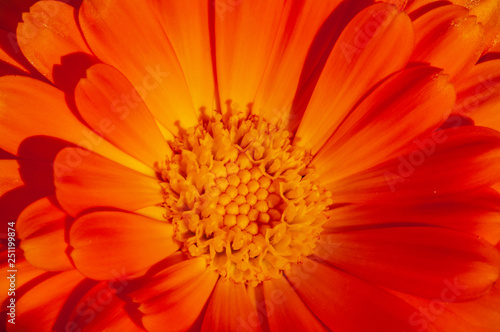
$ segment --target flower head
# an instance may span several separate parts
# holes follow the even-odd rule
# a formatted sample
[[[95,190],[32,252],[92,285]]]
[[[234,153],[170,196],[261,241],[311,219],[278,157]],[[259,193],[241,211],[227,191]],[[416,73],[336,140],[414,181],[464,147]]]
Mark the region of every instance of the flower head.
[[[28,10],[20,19],[3,19],[0,31],[0,158],[0,205],[4,207],[8,237],[4,249],[5,269],[15,280],[14,290],[2,298],[9,331],[328,331],[494,331],[500,322],[498,278],[500,274],[500,135],[499,131],[500,60],[497,51],[500,32],[500,6],[496,0],[442,2],[424,0],[380,2],[350,0],[302,1],[227,0],[69,1],[2,3],[10,18]]]

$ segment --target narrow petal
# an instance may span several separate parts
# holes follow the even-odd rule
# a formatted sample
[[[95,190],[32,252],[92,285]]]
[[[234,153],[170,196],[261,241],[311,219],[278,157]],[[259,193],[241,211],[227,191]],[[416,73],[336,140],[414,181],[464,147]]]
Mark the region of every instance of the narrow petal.
[[[400,199],[413,200],[424,197],[430,197],[434,195],[455,194],[488,187],[500,180],[500,134],[493,130],[481,127],[466,126],[436,131],[429,135],[415,139],[411,145],[404,149],[398,157],[375,167],[336,182],[328,182],[329,174],[325,173],[321,174],[326,186],[332,189],[334,202],[359,202],[387,200],[396,198]]]
[[[464,116],[472,118],[476,125],[493,128],[500,131],[500,59],[481,63],[477,65],[468,73],[459,78],[456,83],[457,97],[456,107],[454,109],[454,113]]]
[[[271,332],[278,331],[291,331],[295,330],[300,331],[326,331],[320,322],[310,311],[308,307],[303,302],[289,283],[285,277],[278,279],[272,279],[263,283],[267,313]]]
[[[478,24],[476,18],[469,15],[468,10],[460,6],[450,5],[436,8],[418,18],[414,21],[416,36],[416,45],[411,60],[417,62],[429,63],[434,66],[444,69],[445,73],[449,74],[453,79],[461,73],[470,69],[477,61],[481,55],[484,45],[484,31],[482,26]]]
[[[116,0],[101,1],[85,0],[80,8],[79,19],[84,36],[92,51],[104,62],[113,66],[123,73],[137,90],[151,112],[170,131],[177,133],[179,123],[183,129],[193,126],[197,123],[197,117],[185,78],[175,52],[164,33],[157,33],[163,30],[153,7],[140,1],[133,1],[123,2]],[[125,97],[129,100],[133,97],[128,93]]]
[[[278,29],[279,23],[283,12],[284,0],[271,1],[261,0],[251,1],[213,1],[215,12],[215,45],[217,76],[221,103],[224,105],[229,101],[236,103],[241,109],[245,109],[249,103],[253,102],[258,88],[269,60]]]
[[[193,324],[199,316],[214,288],[218,278],[218,274],[212,271],[206,270],[206,261],[202,258],[193,258],[174,265],[161,272],[149,279],[147,283],[139,290],[131,295],[135,302],[141,303],[139,309],[144,315],[142,319],[145,328],[149,331],[164,331],[167,325],[171,331],[187,331]]]
[[[52,331],[57,321],[58,315],[63,308],[68,297],[73,290],[84,278],[77,270],[71,270],[57,274],[46,279],[37,284],[16,301],[16,324],[7,324],[7,331],[31,331],[35,330],[42,331]]]
[[[415,331],[407,318],[413,312],[413,308],[395,296],[352,275],[311,260],[306,259],[303,264],[293,266],[291,270],[286,273],[289,282],[312,312],[317,317],[332,331],[386,331],[390,332]]]
[[[370,168],[386,160],[416,137],[432,128],[437,128],[451,112],[455,99],[454,87],[448,81],[448,77],[440,74],[440,70],[430,67],[416,67],[404,70],[396,74],[379,86],[358,106],[352,111],[316,156],[312,164],[323,172],[328,173],[331,180],[335,178],[339,179]]]
[[[57,156],[54,163],[54,169],[56,192],[57,198],[63,208],[74,217],[88,209],[103,207],[110,207],[132,211],[162,203],[164,200],[161,187],[157,179],[137,172],[92,153],[82,153],[82,149],[74,148],[64,148]]]
[[[332,265],[374,283],[403,292],[426,298],[438,298],[445,284],[452,282],[460,286],[461,293],[457,300],[463,301],[477,298],[485,294],[499,277],[500,271],[500,253],[490,244],[470,234],[437,227],[390,227],[328,234],[322,236],[318,254],[323,259]]]
[[[123,212],[95,212],[83,216],[76,220],[70,231],[70,244],[73,249],[71,256],[78,270],[87,277],[99,280],[107,280],[116,278],[116,273],[121,273],[127,276],[135,276],[144,274],[151,266],[174,252],[178,249],[178,244],[173,241],[173,227],[169,224],[137,215]]]
[[[500,193],[490,190],[470,193],[465,193],[453,196],[436,197],[436,195],[423,197],[419,199],[405,200],[392,199],[387,201],[368,202],[364,204],[352,204],[336,208],[328,212],[330,220],[324,226],[326,232],[340,232],[359,229],[368,228],[409,225],[432,225],[460,230],[482,237],[493,245],[500,241]]]
[[[270,122],[282,121],[286,123],[292,121],[291,117],[295,116],[290,112],[296,90],[301,91],[303,87],[299,85],[299,80],[307,81],[309,77],[303,77],[306,58],[310,56],[312,44],[326,20],[330,21],[329,16],[341,1],[337,0],[316,1],[311,0],[295,1],[286,2],[277,35],[267,68],[259,86],[253,108],[256,113],[260,113]],[[324,35],[322,47],[329,46]],[[319,59],[323,50],[318,50],[316,55]],[[337,21],[339,25],[344,22]]]
[[[96,64],[87,71],[87,78],[79,81],[75,93],[76,104],[80,113],[85,121],[97,132],[101,134],[104,138],[122,150],[133,156],[152,168],[156,168],[159,162],[163,162],[171,152],[151,114],[141,98],[127,79],[117,70],[107,64]],[[122,96],[128,93],[132,93],[135,91],[133,104],[127,104],[122,100]]]
[[[185,1],[169,0],[156,0],[157,4],[157,9],[161,24],[177,56],[187,82],[194,105],[197,111],[203,108],[210,112],[214,103],[214,76],[211,53],[211,48],[209,31],[209,5],[216,5],[217,1],[205,1],[189,0]]]
[[[65,3],[57,1],[41,1],[36,3],[30,8],[30,12],[23,14],[23,22],[18,25],[17,32],[17,38],[21,51],[35,68],[48,79],[62,89],[69,85],[74,86],[78,77],[82,72],[87,64],[93,61],[98,61],[93,56],[86,45],[75,20],[75,8]],[[62,68],[71,57],[78,57],[79,61],[72,61],[71,70],[67,70],[63,73]]]
[[[317,152],[338,126],[351,109],[370,88],[388,75],[404,67],[409,59],[414,43],[413,34],[413,28],[410,20],[405,13],[400,13],[393,5],[379,3],[365,9],[361,12],[351,21],[337,41],[314,91],[299,127],[295,138],[295,142],[312,150],[313,154]]]
[[[34,79],[26,77],[0,76],[0,131],[4,134],[0,147],[10,153],[18,155],[21,144],[28,138],[34,136],[48,136],[55,137],[97,153],[146,174],[151,174],[151,169],[110,144],[78,121],[66,104],[64,93],[54,87]],[[46,160],[51,162],[54,160]]]
[[[37,201],[26,208],[19,217],[17,223],[17,228],[18,236],[21,240],[21,247],[27,260],[35,267],[48,271],[60,271],[74,269],[67,254],[68,245],[65,239],[65,229],[71,219],[65,212],[58,207],[54,201],[56,197],[48,197]]]
[[[217,284],[213,293],[206,312],[202,327],[202,332],[216,331],[227,332],[243,330],[261,331],[259,323],[254,320],[250,321],[251,317],[258,318],[258,314],[250,301],[245,285],[241,284],[236,284],[231,281],[224,281],[220,280]]]

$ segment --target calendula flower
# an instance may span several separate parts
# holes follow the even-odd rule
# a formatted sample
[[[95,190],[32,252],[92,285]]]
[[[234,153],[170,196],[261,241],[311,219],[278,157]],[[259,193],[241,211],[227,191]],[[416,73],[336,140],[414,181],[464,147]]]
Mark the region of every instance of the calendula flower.
[[[500,56],[494,51],[500,37],[500,4],[497,0],[437,2],[424,0],[383,2],[356,0],[214,0],[82,1],[3,2],[0,59],[1,203],[4,226],[2,301],[7,331],[497,331],[500,321],[500,194],[496,191],[500,178]]]

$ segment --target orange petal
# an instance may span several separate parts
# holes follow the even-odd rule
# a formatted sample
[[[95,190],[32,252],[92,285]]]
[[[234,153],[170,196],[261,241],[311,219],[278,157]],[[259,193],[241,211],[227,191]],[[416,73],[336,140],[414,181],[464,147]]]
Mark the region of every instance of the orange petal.
[[[464,116],[472,118],[476,125],[493,128],[500,131],[500,59],[483,62],[475,66],[470,72],[458,79],[455,85],[457,92],[457,100],[454,113]]]
[[[299,80],[306,80],[310,77],[302,78],[306,58],[310,55],[313,41],[334,8],[339,4],[341,0],[332,0],[322,1],[306,0],[304,1],[294,1],[286,2],[277,35],[267,68],[259,86],[253,107],[254,112],[262,114],[269,122],[282,121],[286,123],[292,120],[291,107],[297,87],[300,91]],[[328,42],[323,41],[322,46],[327,46]]]
[[[430,67],[416,67],[403,70],[390,78],[379,86],[350,113],[332,136],[315,157],[313,164],[322,173],[329,174],[329,180],[339,179],[373,167],[388,159],[404,146],[423,133],[432,128],[436,128],[450,115],[455,99],[455,92],[447,77],[439,74],[440,70]]]
[[[392,199],[387,201],[377,201],[376,203],[352,204],[336,208],[328,212],[330,221],[324,225],[325,233],[336,232],[384,226],[420,225],[432,225],[460,230],[480,236],[492,244],[500,242],[500,193],[488,190],[452,196],[435,197],[437,195],[407,200]]]
[[[413,28],[410,20],[405,13],[401,13],[393,6],[387,4],[379,3],[365,9],[351,21],[337,41],[328,60],[307,108],[296,135],[295,142],[312,150],[313,154],[317,152],[335,130],[358,100],[374,85],[388,75],[404,67],[413,48]]]
[[[25,66],[29,65],[22,55],[19,47],[17,43],[17,38],[15,33],[6,31],[0,28],[0,60],[4,62],[0,68],[2,68],[0,74],[4,75],[13,74],[18,74],[29,73]],[[10,72],[6,70],[10,67]]]
[[[236,284],[228,280],[224,281],[220,280],[217,284],[213,293],[206,312],[201,331],[203,332],[216,331],[227,332],[243,330],[256,331],[261,331],[259,323],[254,320],[251,321],[251,317],[258,318],[258,314],[250,301],[245,285],[241,284]]]
[[[214,103],[214,75],[212,63],[211,50],[209,31],[209,5],[216,5],[216,2],[212,2],[192,0],[183,1],[171,0],[157,0],[157,9],[161,24],[177,56],[187,82],[194,105],[197,111],[204,107],[210,112]]]
[[[397,332],[414,330],[408,319],[413,310],[413,308],[395,296],[354,276],[339,270],[334,269],[306,258],[303,264],[295,265],[286,274],[288,280],[311,311],[318,318],[332,331],[378,331]]]
[[[54,163],[54,169],[56,192],[58,200],[63,208],[74,217],[88,209],[103,207],[111,207],[131,211],[162,203],[164,200],[161,187],[157,179],[141,174],[126,167],[84,150],[76,148],[64,148],[57,156]]]
[[[77,268],[81,273],[90,278],[100,280],[115,279],[117,274],[129,276],[136,276],[144,274],[150,267],[174,252],[178,249],[178,244],[173,241],[173,226],[169,224],[137,215],[123,212],[112,212],[107,211],[87,214],[77,219],[71,228],[69,236],[71,245],[73,249],[71,256]]]
[[[171,151],[158,128],[154,119],[141,98],[137,93],[131,93],[136,90],[121,73],[109,65],[103,64],[98,64],[91,67],[87,72],[87,78],[80,80],[76,88],[75,97],[79,112],[87,123],[107,140],[152,168],[157,167],[158,162],[164,162]],[[122,100],[123,96],[128,93],[134,95],[134,100]]]
[[[82,72],[82,68],[92,61],[96,61],[85,43],[75,20],[75,8],[65,3],[57,1],[41,1],[36,3],[30,8],[30,12],[23,14],[23,22],[18,25],[17,32],[17,38],[20,49],[33,66],[42,74],[59,87],[64,89],[68,86],[74,86],[79,75],[77,74]],[[62,73],[62,67],[72,57],[79,60],[72,62],[71,69]]]
[[[256,92],[270,58],[271,53],[278,29],[279,23],[283,12],[284,0],[278,0],[272,1],[262,0],[252,1],[213,1],[215,13],[215,47],[217,75],[220,100],[223,105],[230,101],[236,103],[243,110],[254,100]]]
[[[386,201],[394,198],[410,200],[437,195],[459,193],[490,186],[500,180],[500,133],[487,128],[468,126],[436,131],[426,136],[418,138],[395,159],[336,182],[328,183],[328,173],[321,175],[326,186],[332,189],[334,202],[376,202],[380,200]]]
[[[9,191],[15,188],[22,186],[23,184],[19,171],[19,165],[17,160],[0,160],[0,196]]]
[[[63,309],[67,299],[70,294],[84,278],[77,270],[71,270],[54,275],[38,283],[26,293],[16,300],[16,315],[15,324],[7,324],[7,331],[52,331],[57,321],[59,314]]]
[[[154,116],[170,131],[177,133],[179,123],[183,129],[197,124],[197,117],[185,78],[175,52],[164,33],[157,33],[163,30],[152,5],[136,1],[126,3],[116,0],[103,1],[85,0],[80,8],[79,17],[82,30],[85,38],[94,54],[104,62],[113,66],[123,73],[137,90]]]
[[[151,169],[110,144],[78,121],[66,104],[64,93],[54,87],[34,79],[26,77],[5,76],[0,78],[0,131],[4,135],[0,147],[13,154],[17,155],[22,142],[33,136],[52,136],[83,147],[134,169],[149,174],[153,173]]]
[[[71,220],[69,216],[57,206],[54,201],[55,197],[48,197],[37,201],[26,208],[21,214],[18,219],[17,226],[18,236],[21,240],[21,247],[27,260],[35,267],[48,271],[60,271],[73,269],[70,259],[67,255],[68,245],[65,240],[65,233],[66,227]]]
[[[218,274],[212,271],[206,270],[206,261],[202,258],[194,258],[182,262],[169,267],[151,278],[148,281],[141,289],[131,295],[135,302],[141,303],[139,309],[144,315],[142,320],[145,328],[149,331],[164,331],[166,326],[175,331],[188,331],[200,314],[214,288],[218,278]]]
[[[490,244],[470,234],[449,229],[434,227],[390,227],[328,234],[322,236],[318,255],[332,265],[374,283],[399,291],[430,299],[439,297],[444,286],[450,282],[455,283],[462,290],[458,299],[462,301],[480,297],[485,294],[500,275],[500,253]]]
[[[436,8],[418,18],[414,21],[416,41],[415,51],[412,56],[411,61],[428,63],[434,66],[444,69],[445,73],[449,74],[452,79],[456,77],[461,73],[470,69],[477,61],[481,55],[484,45],[484,34],[483,27],[477,23],[476,18],[472,16],[468,16],[468,10],[462,7],[453,5],[449,5]]]
[[[316,317],[310,312],[308,307],[303,302],[289,283],[285,277],[277,279],[272,279],[268,281],[264,281],[263,285],[265,297],[265,303],[271,332],[278,331],[326,331]]]

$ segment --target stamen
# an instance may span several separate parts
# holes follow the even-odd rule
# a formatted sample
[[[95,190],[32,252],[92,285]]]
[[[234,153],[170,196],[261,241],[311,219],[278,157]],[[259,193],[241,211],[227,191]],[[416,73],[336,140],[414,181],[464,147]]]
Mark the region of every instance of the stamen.
[[[217,113],[210,122],[188,129],[186,134],[172,142],[173,158],[167,162],[167,167],[162,173],[167,218],[175,227],[175,238],[183,244],[182,250],[190,257],[205,257],[209,268],[237,283],[247,283],[254,286],[262,281],[278,277],[294,263],[300,263],[302,259],[312,253],[327,218],[324,212],[332,204],[331,193],[319,185],[309,164],[311,157],[303,148],[292,145],[290,133],[266,122],[258,116],[233,112],[224,116]]]

